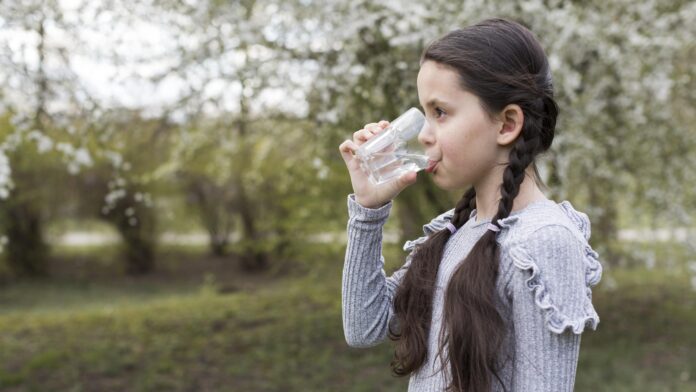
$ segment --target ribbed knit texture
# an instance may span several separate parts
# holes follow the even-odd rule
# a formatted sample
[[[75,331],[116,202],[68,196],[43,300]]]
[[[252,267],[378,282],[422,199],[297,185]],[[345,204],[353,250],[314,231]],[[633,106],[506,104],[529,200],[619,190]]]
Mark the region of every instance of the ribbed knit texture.
[[[595,330],[600,320],[591,302],[591,288],[601,280],[602,269],[596,252],[589,246],[590,224],[586,214],[576,211],[568,201],[557,203],[551,200],[535,201],[498,222],[502,230],[496,235],[501,251],[499,274],[496,286],[500,313],[507,322],[507,333],[498,359],[503,365],[499,373],[505,388],[493,377],[493,391],[573,391],[582,332],[586,325]],[[365,208],[355,201],[353,193],[348,199],[347,246],[344,265],[342,286],[343,324],[346,341],[351,347],[371,347],[386,341],[389,322],[398,328],[393,317],[393,296],[411,261],[411,254],[416,244],[424,242],[428,235],[443,229],[454,213],[452,208],[423,226],[424,236],[405,243],[404,250],[409,252],[402,267],[387,278],[382,253],[382,229],[392,208],[392,202],[376,209]],[[443,293],[454,271],[485,231],[491,219],[476,221],[476,210],[472,210],[469,219],[446,243],[438,274],[432,314],[427,363],[410,377],[408,391],[415,392],[443,391],[451,378],[448,365],[441,371],[440,357],[436,357],[437,341],[442,324]]]

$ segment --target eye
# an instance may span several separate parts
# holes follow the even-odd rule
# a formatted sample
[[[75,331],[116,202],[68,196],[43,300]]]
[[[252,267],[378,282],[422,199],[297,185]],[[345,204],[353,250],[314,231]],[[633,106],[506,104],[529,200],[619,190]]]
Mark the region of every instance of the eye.
[[[445,111],[438,107],[435,108],[436,118],[440,118],[441,116],[446,114]]]

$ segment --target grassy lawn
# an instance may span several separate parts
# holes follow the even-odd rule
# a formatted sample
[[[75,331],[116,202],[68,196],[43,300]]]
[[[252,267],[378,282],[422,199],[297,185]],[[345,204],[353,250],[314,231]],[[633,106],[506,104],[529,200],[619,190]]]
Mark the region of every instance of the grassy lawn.
[[[341,297],[342,247],[316,246],[304,262],[313,267],[303,276],[273,277],[245,276],[216,260],[202,260],[203,270],[187,269],[196,255],[194,251],[176,261],[173,255],[156,276],[139,279],[101,276],[92,279],[67,275],[50,281],[13,284],[0,290],[0,389],[4,391],[260,391],[406,391],[408,380],[391,377],[389,363],[392,353],[390,342],[370,349],[357,349],[346,346],[341,323]],[[678,268],[665,271],[659,263],[651,269],[639,265],[605,272],[605,279],[616,284],[600,284],[592,296],[601,319],[597,332],[584,333],[576,383],[577,391],[696,391],[696,305],[696,292],[691,289],[690,276]],[[388,274],[401,263],[404,254],[396,245],[385,248]]]

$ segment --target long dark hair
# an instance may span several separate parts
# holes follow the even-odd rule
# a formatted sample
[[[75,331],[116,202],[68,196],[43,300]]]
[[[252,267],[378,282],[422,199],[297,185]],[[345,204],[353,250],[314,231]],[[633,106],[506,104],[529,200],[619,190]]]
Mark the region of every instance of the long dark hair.
[[[528,166],[533,165],[536,183],[541,183],[534,158],[550,148],[553,139],[558,109],[554,100],[551,73],[546,55],[534,34],[517,22],[499,18],[484,20],[476,25],[449,32],[426,47],[420,61],[434,61],[455,70],[460,75],[460,87],[479,97],[483,109],[491,118],[509,104],[518,104],[525,115],[522,130],[511,149],[501,185],[501,197],[496,215],[491,220],[494,224],[509,215]],[[441,363],[448,363],[452,377],[447,391],[490,391],[494,375],[502,385],[498,372],[498,354],[505,334],[505,323],[497,310],[495,285],[498,274],[500,253],[495,231],[487,230],[456,269],[444,294],[443,325],[439,342],[438,354],[441,358],[446,345],[447,358]],[[392,370],[398,376],[408,375],[421,367],[426,360],[435,283],[444,248],[451,234],[447,228],[432,234],[413,250],[411,263],[395,295],[393,307],[400,331],[389,330],[390,339],[396,341]],[[471,186],[456,205],[451,222],[458,228],[465,224],[476,205],[475,189]]]

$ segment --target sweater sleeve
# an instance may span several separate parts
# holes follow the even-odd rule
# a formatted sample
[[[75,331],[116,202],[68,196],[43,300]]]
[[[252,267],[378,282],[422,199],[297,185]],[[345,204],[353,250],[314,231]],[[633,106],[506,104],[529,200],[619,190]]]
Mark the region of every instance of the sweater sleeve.
[[[587,257],[582,243],[567,227],[560,225],[549,225],[536,230],[509,250],[509,254],[515,267],[510,284],[511,291],[516,363],[512,391],[573,391],[582,332],[587,324],[595,330],[599,319],[592,306],[589,286],[586,281]]]
[[[348,240],[344,262],[342,286],[342,311],[343,325],[346,342],[353,347],[372,347],[385,340],[393,313],[392,298],[410,262],[410,254],[405,264],[390,277],[386,277],[382,252],[382,230],[392,207],[391,201],[384,206],[374,209],[364,207],[355,201],[355,195],[351,193],[348,197],[348,209],[349,217],[347,227]]]

